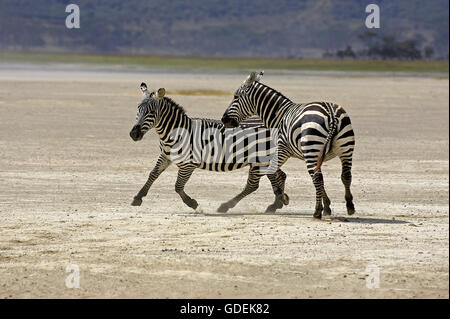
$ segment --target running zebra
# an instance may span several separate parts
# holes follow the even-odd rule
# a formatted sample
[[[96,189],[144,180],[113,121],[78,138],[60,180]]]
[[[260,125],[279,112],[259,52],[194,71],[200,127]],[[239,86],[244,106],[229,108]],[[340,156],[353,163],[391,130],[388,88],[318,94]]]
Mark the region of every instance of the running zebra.
[[[278,128],[278,167],[282,166],[289,157],[296,157],[306,161],[307,170],[312,178],[316,191],[316,203],[314,217],[319,218],[331,215],[330,200],[325,191],[321,167],[323,162],[338,156],[342,164],[342,170],[341,179],[345,187],[345,198],[348,215],[354,214],[355,210],[353,202],[353,197],[350,190],[351,180],[352,155],[354,150],[355,140],[354,134],[349,116],[342,107],[334,103],[322,102],[317,102],[302,104],[296,104],[279,92],[259,82],[264,72],[252,72],[235,93],[233,100],[223,115],[222,121],[226,127],[235,127],[247,118],[257,114],[267,128]]]
[[[185,204],[194,209],[198,207],[198,202],[184,192],[185,185],[195,169],[199,168],[207,170],[224,172],[250,166],[247,184],[244,190],[229,201],[221,205],[218,211],[224,212],[233,207],[243,198],[256,190],[254,186],[255,182],[259,183],[260,175],[267,165],[267,157],[255,157],[255,145],[263,149],[269,144],[271,135],[260,120],[250,120],[242,123],[237,130],[226,129],[220,120],[190,118],[181,106],[168,97],[164,97],[166,90],[162,88],[155,92],[150,92],[144,82],[140,87],[144,97],[138,108],[136,123],[129,134],[134,141],[140,141],[147,131],[154,127],[159,136],[161,153],[145,184],[134,198],[132,206],[141,206],[142,198],[146,196],[152,184],[165,169],[173,162],[179,167],[175,189]],[[266,212],[273,212],[289,202],[289,198],[284,192],[286,173],[276,168],[272,174],[267,174],[276,197],[274,203],[267,207]],[[219,142],[227,145],[228,153],[224,151]]]

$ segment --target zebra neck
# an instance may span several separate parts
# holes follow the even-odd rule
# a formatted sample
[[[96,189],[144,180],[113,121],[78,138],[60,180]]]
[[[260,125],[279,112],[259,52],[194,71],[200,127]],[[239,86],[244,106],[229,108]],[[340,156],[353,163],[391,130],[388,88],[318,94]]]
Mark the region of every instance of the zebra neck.
[[[281,120],[285,114],[294,104],[291,100],[283,95],[279,92],[271,88],[260,83],[257,83],[257,86],[255,90],[254,99],[255,97],[256,112],[261,119],[264,123],[267,128],[279,127],[278,126]]]
[[[175,133],[174,130],[178,128],[183,128],[189,131],[192,126],[191,123],[192,120],[189,118],[181,108],[171,106],[171,105],[164,104],[160,106],[160,113],[161,111],[160,119],[158,123],[155,127],[157,133],[162,141],[171,141],[171,132]]]

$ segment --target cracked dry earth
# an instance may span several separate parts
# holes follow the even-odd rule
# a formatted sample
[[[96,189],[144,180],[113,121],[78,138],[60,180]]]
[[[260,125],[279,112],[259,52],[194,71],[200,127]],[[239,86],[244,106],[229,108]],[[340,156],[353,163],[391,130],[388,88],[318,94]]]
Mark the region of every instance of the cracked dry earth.
[[[144,183],[159,154],[157,135],[151,131],[137,144],[128,137],[140,99],[139,84],[145,80],[152,90],[162,87],[194,117],[220,118],[232,97],[232,93],[245,79],[246,73],[222,74],[178,72],[150,72],[36,68],[16,69],[2,65],[0,73],[0,298],[7,298],[268,298],[449,298],[449,134],[449,83],[447,78],[385,75],[374,76],[316,73],[311,74],[266,72],[263,81],[298,102],[325,100],[342,104],[351,117],[356,135],[352,186],[357,213],[351,217],[346,214],[339,160],[335,159],[323,165],[325,185],[332,202],[333,219],[325,221],[313,220],[314,188],[303,162],[292,158],[283,166],[288,176],[286,188],[291,203],[273,215],[262,213],[274,198],[268,180],[263,178],[259,189],[226,214],[216,213],[216,208],[243,188],[247,175],[247,168],[227,174],[196,170],[185,191],[199,202],[201,208],[196,213],[183,204],[174,190],[176,167],[171,167],[156,181],[140,207],[129,206],[133,197]],[[80,272],[80,288],[66,288],[66,266],[76,264]],[[371,274],[369,264],[379,269],[379,288],[366,288]]]

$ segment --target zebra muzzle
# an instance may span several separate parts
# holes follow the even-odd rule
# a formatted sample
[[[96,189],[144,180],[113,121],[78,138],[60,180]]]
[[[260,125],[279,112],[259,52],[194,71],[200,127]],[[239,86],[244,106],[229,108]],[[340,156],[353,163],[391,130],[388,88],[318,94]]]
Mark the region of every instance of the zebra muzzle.
[[[238,126],[240,124],[234,119],[230,118],[226,116],[223,116],[221,120],[225,127],[228,128],[234,128]]]
[[[142,139],[143,135],[139,126],[135,125],[130,132],[130,136],[134,141],[138,141]]]

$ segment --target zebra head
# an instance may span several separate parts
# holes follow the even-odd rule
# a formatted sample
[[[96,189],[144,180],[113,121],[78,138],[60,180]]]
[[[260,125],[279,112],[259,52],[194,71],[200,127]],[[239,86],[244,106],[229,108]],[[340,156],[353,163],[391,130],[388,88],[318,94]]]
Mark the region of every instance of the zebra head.
[[[234,95],[233,99],[228,107],[225,112],[221,120],[225,127],[230,128],[237,127],[242,121],[251,116],[256,114],[256,109],[255,104],[251,97],[251,93],[254,83],[260,81],[264,73],[262,70],[260,73],[252,72],[243,83],[237,90]]]
[[[158,123],[159,117],[159,101],[164,97],[165,93],[165,89],[161,88],[156,92],[149,92],[145,83],[141,83],[140,88],[142,92],[144,97],[141,103],[139,104],[136,119],[136,123],[130,132],[130,136],[134,141],[138,141],[142,139],[146,132],[152,128]]]

